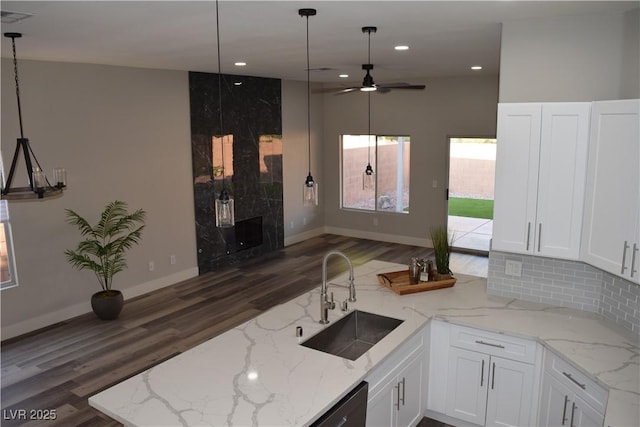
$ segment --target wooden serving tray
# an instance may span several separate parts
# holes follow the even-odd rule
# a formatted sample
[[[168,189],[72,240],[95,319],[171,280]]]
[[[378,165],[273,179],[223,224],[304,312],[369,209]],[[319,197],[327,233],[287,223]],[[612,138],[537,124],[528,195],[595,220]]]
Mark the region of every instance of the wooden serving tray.
[[[378,274],[377,277],[380,284],[390,289],[394,292],[400,295],[408,294],[451,287],[456,283],[456,279],[454,278],[436,281],[421,281],[417,284],[413,284],[410,279],[408,269],[400,271]]]

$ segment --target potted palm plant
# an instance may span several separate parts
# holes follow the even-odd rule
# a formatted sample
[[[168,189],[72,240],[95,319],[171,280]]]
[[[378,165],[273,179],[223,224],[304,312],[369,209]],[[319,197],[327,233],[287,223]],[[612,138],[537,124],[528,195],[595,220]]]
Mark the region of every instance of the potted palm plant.
[[[126,202],[116,200],[108,204],[103,211],[97,224],[93,226],[84,218],[76,212],[70,209],[65,209],[67,223],[77,226],[84,240],[80,241],[75,250],[67,249],[65,253],[67,261],[75,268],[80,270],[87,269],[93,271],[102,289],[91,296],[91,303],[94,313],[103,320],[109,320],[117,318],[123,306],[123,294],[118,290],[112,289],[112,282],[115,274],[124,270],[127,266],[125,252],[140,241],[146,214],[145,210],[139,209],[132,213],[128,213],[128,207]]]
[[[449,263],[451,248],[449,241],[448,229],[444,226],[435,226],[437,227],[432,227],[430,231],[431,239],[434,251],[436,269],[435,280],[442,280],[449,279],[452,277],[452,273],[449,267]]]

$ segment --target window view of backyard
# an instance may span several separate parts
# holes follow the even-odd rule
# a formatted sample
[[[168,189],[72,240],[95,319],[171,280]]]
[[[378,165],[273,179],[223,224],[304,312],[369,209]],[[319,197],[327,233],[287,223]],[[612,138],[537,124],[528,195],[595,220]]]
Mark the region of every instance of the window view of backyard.
[[[409,182],[410,136],[341,135],[342,204],[342,208],[375,211],[409,213]],[[374,187],[366,189],[363,182],[363,174],[368,163],[370,163],[375,173]]]
[[[484,138],[450,138],[450,145],[448,224],[449,233],[453,236],[453,247],[482,251],[488,251],[492,233],[496,150],[496,140]]]

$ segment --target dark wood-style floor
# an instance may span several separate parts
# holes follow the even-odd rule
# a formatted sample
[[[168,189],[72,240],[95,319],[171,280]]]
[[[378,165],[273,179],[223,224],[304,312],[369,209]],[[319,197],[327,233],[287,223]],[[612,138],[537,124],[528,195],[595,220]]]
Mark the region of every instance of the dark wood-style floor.
[[[29,334],[1,342],[1,401],[3,426],[116,426],[120,424],[89,406],[87,400],[90,396],[148,368],[170,358],[252,318],[266,310],[312,289],[320,283],[322,256],[329,250],[339,250],[347,254],[356,267],[374,259],[407,264],[410,257],[431,255],[431,251],[425,248],[329,235],[324,235],[245,262],[240,265],[224,268],[127,301],[119,319],[112,321],[100,321],[91,313],[68,320]],[[56,419],[44,421],[17,419],[24,409],[29,416],[30,410],[55,410]],[[347,269],[345,262],[334,260],[329,264],[329,278]]]

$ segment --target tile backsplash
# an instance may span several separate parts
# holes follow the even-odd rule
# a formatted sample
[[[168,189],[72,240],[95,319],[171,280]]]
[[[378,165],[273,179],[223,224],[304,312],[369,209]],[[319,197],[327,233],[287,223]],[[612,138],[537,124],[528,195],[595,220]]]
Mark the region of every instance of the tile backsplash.
[[[487,292],[491,295],[497,295],[594,312],[634,332],[640,332],[640,286],[581,262],[547,258],[525,255],[491,251],[489,257],[489,265],[487,285]],[[521,277],[505,274],[507,261],[514,261],[522,264]]]

